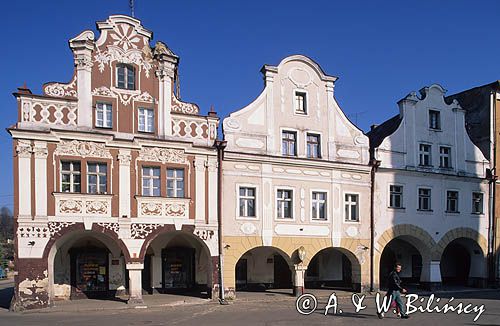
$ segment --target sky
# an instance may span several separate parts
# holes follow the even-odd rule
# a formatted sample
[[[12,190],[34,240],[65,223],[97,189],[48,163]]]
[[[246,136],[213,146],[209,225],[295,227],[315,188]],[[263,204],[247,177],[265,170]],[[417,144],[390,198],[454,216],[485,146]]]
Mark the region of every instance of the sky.
[[[248,1],[135,0],[135,15],[153,34],[153,43],[160,39],[180,57],[181,96],[183,100],[197,103],[205,114],[212,104],[220,116],[224,117],[252,102],[264,88],[260,68],[265,64],[277,65],[287,55],[304,54],[317,61],[327,74],[339,77],[335,85],[335,96],[342,109],[356,125],[367,132],[371,124],[378,124],[398,113],[396,102],[410,92],[438,82],[451,94],[500,79],[500,43],[497,28],[500,18],[500,1],[429,0],[409,1],[339,1],[254,0]],[[69,82],[73,71],[73,59],[67,41],[86,29],[96,30],[95,22],[105,20],[110,14],[130,14],[129,0],[42,1],[38,0],[11,1],[2,1],[2,17],[0,25],[5,34],[0,63],[0,103],[2,110],[1,122],[6,129],[17,121],[17,105],[12,93],[24,83],[36,94],[40,94],[42,84],[51,81]],[[0,131],[0,206],[13,207],[12,142],[7,131]]]

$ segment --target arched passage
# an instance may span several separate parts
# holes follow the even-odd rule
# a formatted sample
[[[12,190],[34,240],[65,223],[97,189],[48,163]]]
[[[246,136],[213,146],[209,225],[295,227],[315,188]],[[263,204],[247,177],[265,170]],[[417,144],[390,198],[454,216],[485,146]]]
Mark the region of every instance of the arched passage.
[[[452,285],[481,287],[485,285],[486,277],[486,262],[483,251],[478,244],[474,240],[466,238],[457,238],[448,244],[442,254],[440,266],[443,285],[447,286]]]
[[[487,247],[487,242],[486,238],[475,230],[470,228],[457,228],[447,232],[438,243],[434,252],[434,257],[440,260],[440,268],[443,284],[450,286],[456,285],[465,286],[482,287],[486,286],[487,280],[487,261],[486,257]]]
[[[155,237],[146,242],[142,250],[144,262],[144,268],[142,272],[142,286],[143,290],[149,293],[157,292],[162,293],[179,294],[203,297],[211,297],[214,278],[214,261],[206,244],[198,237],[189,232],[170,230],[155,235]]]
[[[260,246],[249,250],[240,257],[236,264],[235,270],[236,282],[236,291],[264,291],[268,289],[283,289],[290,290],[290,295],[292,292],[292,274],[293,264],[289,256],[283,251],[275,247],[267,246]]]
[[[125,294],[127,285],[125,268],[127,253],[124,253],[120,245],[111,237],[102,232],[91,231],[80,229],[66,233],[54,240],[51,246],[47,248],[47,254],[49,273],[49,296],[51,300],[58,299],[101,298],[110,298],[116,295]]]
[[[432,283],[440,283],[440,275],[434,275],[432,257],[433,248],[436,246],[434,239],[424,230],[414,225],[401,224],[403,225],[397,225],[387,230],[378,238],[376,251],[375,264],[375,276],[379,279],[374,282],[380,288],[385,288],[387,284],[387,278],[389,274],[393,269],[396,262],[402,263],[402,271],[400,275],[403,281],[407,285],[428,288],[433,286]]]
[[[358,292],[361,290],[361,266],[355,255],[346,249],[342,248],[330,248],[323,249],[316,253],[310,261],[307,268],[305,279],[305,288],[319,288],[346,289]]]
[[[380,287],[385,289],[387,286],[387,277],[394,268],[396,263],[400,263],[402,265],[402,269],[400,276],[403,282],[407,286],[419,287],[422,275],[423,261],[423,257],[421,252],[422,246],[418,241],[408,236],[401,236],[390,241],[383,250],[380,260],[379,276],[380,282]]]

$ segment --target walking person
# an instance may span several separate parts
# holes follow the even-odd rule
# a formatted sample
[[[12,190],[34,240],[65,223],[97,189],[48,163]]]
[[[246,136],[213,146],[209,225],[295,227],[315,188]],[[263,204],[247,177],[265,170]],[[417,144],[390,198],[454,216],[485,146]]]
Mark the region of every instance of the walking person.
[[[402,271],[402,267],[400,263],[396,263],[393,271],[389,275],[387,281],[388,286],[388,290],[385,297],[392,297],[392,301],[395,301],[396,303],[398,315],[401,314],[401,319],[407,319],[410,317],[404,311],[403,302],[401,296],[401,294],[407,293],[407,290],[401,286],[401,280],[398,274]],[[384,318],[384,312],[376,313],[380,319]]]

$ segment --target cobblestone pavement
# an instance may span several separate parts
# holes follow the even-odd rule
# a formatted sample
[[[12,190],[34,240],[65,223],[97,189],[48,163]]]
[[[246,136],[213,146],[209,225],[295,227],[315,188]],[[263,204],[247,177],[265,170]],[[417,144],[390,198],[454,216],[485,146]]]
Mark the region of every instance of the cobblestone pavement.
[[[226,306],[210,301],[199,301],[183,305],[176,304],[150,307],[141,309],[133,308],[98,310],[91,311],[57,310],[46,309],[42,311],[21,313],[15,313],[4,310],[0,312],[0,325],[91,325],[156,325],[282,325],[324,325],[328,324],[343,325],[388,325],[392,324],[425,325],[500,325],[500,290],[484,290],[459,293],[440,293],[436,295],[441,298],[439,305],[441,306],[453,296],[451,303],[456,306],[459,302],[480,306],[484,304],[485,310],[476,322],[472,321],[478,313],[460,314],[450,312],[446,314],[440,313],[413,313],[409,320],[401,320],[391,313],[381,320],[377,318],[375,310],[375,296],[366,296],[363,302],[367,307],[356,314],[349,294],[344,292],[336,292],[338,299],[338,309],[343,309],[341,314],[333,315],[331,309],[328,315],[324,315],[324,308],[328,300],[329,292],[323,291],[315,293],[318,297],[318,309],[309,315],[302,315],[297,312],[295,298],[278,293],[254,293],[242,294],[239,299]],[[425,306],[428,297],[424,297],[424,302],[414,306]],[[102,306],[106,305],[107,301],[102,301]]]

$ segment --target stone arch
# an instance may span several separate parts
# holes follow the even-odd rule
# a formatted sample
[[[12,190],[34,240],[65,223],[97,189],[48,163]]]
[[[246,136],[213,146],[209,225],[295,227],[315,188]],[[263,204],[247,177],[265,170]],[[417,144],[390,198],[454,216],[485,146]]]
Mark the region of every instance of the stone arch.
[[[380,278],[382,253],[388,244],[393,240],[398,238],[408,243],[417,249],[422,258],[422,263],[427,266],[431,261],[433,256],[432,254],[433,250],[436,246],[436,243],[430,234],[423,229],[417,226],[409,224],[400,224],[391,227],[383,232],[378,238],[375,244],[373,275],[373,282],[375,287],[380,287]],[[421,279],[425,280],[429,278],[427,270],[425,268],[422,270]]]
[[[130,257],[128,249],[121,239],[118,238],[115,232],[102,225],[93,224],[91,230],[86,230],[83,223],[67,224],[61,223],[61,225],[56,226],[55,233],[47,244],[44,250],[43,257],[47,263],[48,273],[48,281],[49,285],[48,290],[49,300],[52,301],[55,297],[55,286],[57,278],[62,276],[57,274],[56,261],[60,259],[68,264],[68,258],[63,258],[64,253],[68,254],[67,250],[80,241],[86,239],[92,239],[94,244],[97,243],[104,248],[113,256],[118,258],[123,255],[124,264],[130,261]],[[61,279],[63,287],[68,287],[70,279],[65,277],[70,277],[65,273],[70,271],[72,267],[63,273],[64,277]],[[62,297],[68,297],[64,293]]]
[[[443,253],[445,249],[453,240],[461,238],[471,239],[477,243],[483,252],[484,256],[488,251],[488,243],[486,238],[474,229],[465,227],[460,227],[451,230],[444,234],[439,241],[433,248],[434,248],[432,255],[434,260],[440,260]]]
[[[400,224],[392,227],[388,229],[380,236],[378,238],[376,245],[376,255],[381,255],[383,250],[388,243],[394,239],[399,237],[406,236],[410,238],[416,239],[418,241],[417,249],[424,250],[426,254],[430,254],[432,250],[436,245],[436,243],[429,233],[423,229],[417,226],[408,224]],[[418,247],[423,245],[423,248],[418,248]]]
[[[54,244],[64,241],[65,238],[69,237],[72,233],[80,231],[91,231],[103,235],[117,244],[121,250],[127,263],[133,261],[130,255],[128,248],[122,240],[118,238],[117,234],[113,231],[99,224],[93,223],[91,230],[86,230],[83,223],[76,223],[63,227],[53,235],[46,245],[43,254],[43,259],[48,259]]]
[[[166,292],[172,289],[165,287],[162,278],[165,274],[164,266],[162,262],[164,251],[168,251],[172,248],[187,250],[186,255],[182,254],[178,255],[192,257],[194,264],[194,269],[189,272],[194,281],[194,285],[185,289],[186,293],[205,293],[205,284],[207,288],[207,294],[210,298],[217,294],[219,281],[218,270],[218,252],[214,248],[213,243],[208,243],[194,232],[196,227],[192,225],[183,225],[179,231],[173,224],[166,224],[158,227],[150,231],[144,239],[139,251],[137,259],[144,263],[143,276],[147,279],[143,279],[143,284],[150,284],[148,289],[142,288],[151,293],[153,288],[160,289]],[[167,255],[172,255],[179,250],[173,250]],[[161,269],[161,274],[155,273],[156,269]],[[215,237],[214,232],[210,236]]]

